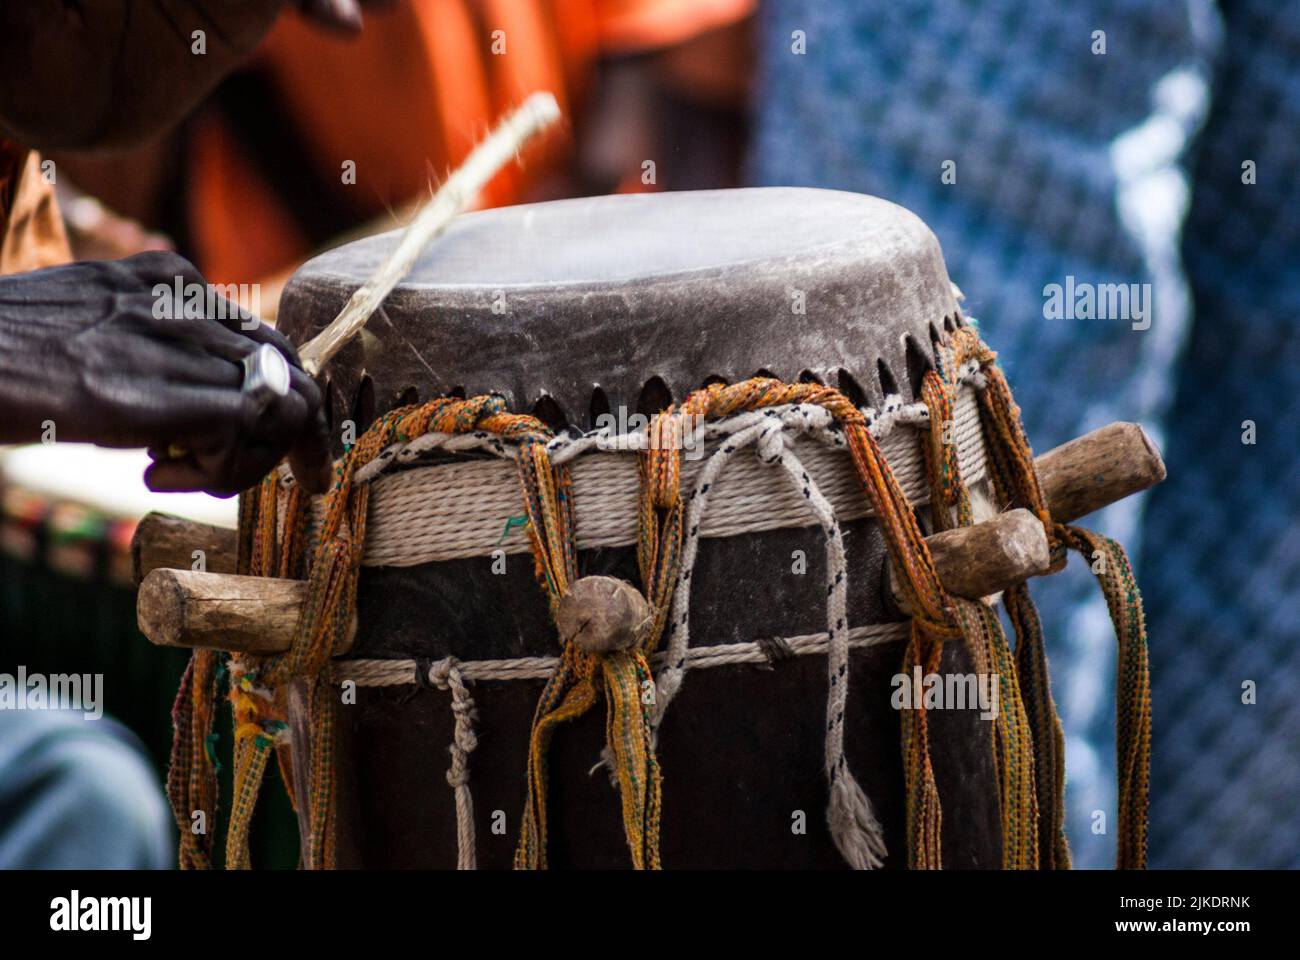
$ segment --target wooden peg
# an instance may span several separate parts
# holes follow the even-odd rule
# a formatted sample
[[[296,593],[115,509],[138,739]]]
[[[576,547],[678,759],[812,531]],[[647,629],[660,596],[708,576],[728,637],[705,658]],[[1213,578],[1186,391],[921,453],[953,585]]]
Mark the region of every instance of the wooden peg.
[[[976,598],[994,594],[1031,577],[1048,573],[1051,563],[1049,546],[1043,524],[1027,509],[1015,509],[998,515],[981,523],[933,534],[925,539],[939,577],[947,593],[970,598]]]
[[[154,569],[201,570],[213,573],[235,573],[237,557],[237,534],[234,529],[196,522],[165,513],[151,512],[139,521],[131,542],[131,552],[134,583],[139,586],[147,574]]]
[[[1115,422],[1067,442],[1036,458],[1035,465],[1044,499],[1054,520],[1069,523],[1161,482],[1166,478],[1166,469],[1158,448],[1140,424],[1129,422]]]
[[[154,643],[160,646],[221,649],[264,655],[286,652],[292,644],[307,591],[307,582],[300,581],[159,568],[146,575],[139,591],[137,603],[138,623],[142,633]],[[355,622],[335,652],[335,656],[350,649],[355,635]]]

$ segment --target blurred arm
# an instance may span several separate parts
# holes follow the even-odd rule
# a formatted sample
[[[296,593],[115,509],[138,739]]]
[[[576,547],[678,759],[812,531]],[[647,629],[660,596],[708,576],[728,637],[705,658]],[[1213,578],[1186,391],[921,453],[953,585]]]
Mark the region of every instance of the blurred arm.
[[[0,4],[0,131],[31,147],[77,149],[126,147],[173,125],[252,50],[278,17],[289,0],[23,0]],[[312,20],[349,32],[361,27],[361,0],[301,0],[297,3]]]

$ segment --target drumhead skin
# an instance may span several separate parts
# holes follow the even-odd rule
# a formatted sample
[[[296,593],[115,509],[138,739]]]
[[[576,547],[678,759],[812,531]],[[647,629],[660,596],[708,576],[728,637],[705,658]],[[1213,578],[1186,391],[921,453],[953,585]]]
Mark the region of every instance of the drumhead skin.
[[[733,382],[763,372],[789,381],[812,377],[874,405],[895,388],[905,392],[928,358],[932,336],[962,322],[936,237],[915,215],[885,200],[844,192],[794,188],[752,189],[595,197],[504,208],[463,215],[424,254],[364,331],[327,366],[335,419],[372,417],[416,392],[421,400],[448,393],[501,393],[516,412],[535,412],[557,427],[565,422],[587,430],[604,411],[653,412],[715,378]],[[304,343],[327,325],[395,243],[395,232],[352,243],[314,258],[295,274],[283,294],[278,325],[295,343]]]

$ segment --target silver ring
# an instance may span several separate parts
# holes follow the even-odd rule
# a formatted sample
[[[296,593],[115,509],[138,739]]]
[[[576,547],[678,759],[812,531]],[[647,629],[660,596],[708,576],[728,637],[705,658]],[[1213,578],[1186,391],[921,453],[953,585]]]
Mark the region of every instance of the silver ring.
[[[277,398],[287,396],[291,385],[290,368],[284,356],[271,344],[264,344],[243,358],[244,375],[241,392],[250,396],[253,400],[259,413],[264,410]]]

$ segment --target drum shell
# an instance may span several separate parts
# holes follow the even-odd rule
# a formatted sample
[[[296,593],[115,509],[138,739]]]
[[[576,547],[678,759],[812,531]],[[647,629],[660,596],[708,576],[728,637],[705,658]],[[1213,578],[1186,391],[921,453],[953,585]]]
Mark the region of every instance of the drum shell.
[[[691,670],[662,723],[657,754],[664,774],[661,858],[668,868],[831,868],[844,866],[826,826],[827,785],[823,767],[826,708],[826,656],[800,655],[768,665],[742,664]],[[457,852],[454,795],[445,778],[453,732],[449,692],[411,686],[357,688],[355,705],[342,706],[337,727],[339,866],[454,868]],[[558,642],[528,556],[509,557],[505,574],[492,574],[490,557],[407,568],[364,568],[359,587],[359,631],[353,657],[479,660],[557,654]],[[825,630],[824,540],[818,528],[777,530],[702,541],[692,580],[692,647]],[[469,756],[479,867],[510,866],[525,800],[529,730],[542,681],[486,681],[473,684],[479,747]],[[604,744],[604,706],[557,730],[549,752],[548,853],[553,867],[614,868],[629,866],[616,792],[604,770],[592,771]],[[886,866],[902,866],[906,851],[899,714],[890,704],[893,677],[902,669],[903,641],[853,650],[844,744],[851,769],[868,794],[891,853]],[[1000,863],[999,819],[990,727],[973,710],[930,713],[935,771],[944,807],[943,856],[948,867],[996,867]],[[893,615],[884,592],[884,544],[872,519],[861,519],[844,525],[850,572],[850,623],[882,623]],[[632,547],[581,552],[582,573],[609,573],[638,583]],[[954,641],[944,652],[942,671],[972,672],[969,654]],[[806,573],[793,573],[795,550],[807,556]]]

